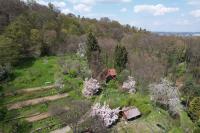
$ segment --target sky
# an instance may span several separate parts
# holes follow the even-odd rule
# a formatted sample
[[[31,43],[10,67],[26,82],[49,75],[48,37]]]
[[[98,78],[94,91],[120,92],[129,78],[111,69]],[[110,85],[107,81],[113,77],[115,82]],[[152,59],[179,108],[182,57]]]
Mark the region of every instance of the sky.
[[[122,24],[129,24],[133,26],[140,27],[144,28],[150,31],[174,32],[200,32],[200,0],[35,0],[39,3],[43,5],[48,5],[49,1],[62,11],[61,12],[66,14],[71,13],[82,16],[92,18],[96,18],[98,19],[102,17],[109,17],[110,19],[119,21]]]

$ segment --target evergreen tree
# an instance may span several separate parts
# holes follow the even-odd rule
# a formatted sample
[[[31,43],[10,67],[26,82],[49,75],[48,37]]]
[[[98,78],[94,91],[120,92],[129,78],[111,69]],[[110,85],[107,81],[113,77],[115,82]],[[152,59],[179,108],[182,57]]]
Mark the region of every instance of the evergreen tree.
[[[199,100],[200,102],[200,97],[197,97],[193,98],[193,99],[190,103],[190,109],[189,107],[190,114],[193,120],[198,120],[200,117],[200,104]]]
[[[87,46],[86,54],[87,56],[88,61],[90,61],[91,60],[92,52],[96,52],[100,53],[101,52],[100,48],[98,44],[98,42],[96,38],[92,33],[91,31],[88,35],[86,44]]]
[[[92,76],[96,78],[97,78],[99,74],[103,69],[104,66],[103,65],[101,57],[101,50],[98,44],[98,42],[95,36],[90,32],[87,39],[87,44],[86,42],[87,48],[86,53],[88,61],[89,66],[92,71]]]
[[[117,45],[115,49],[115,54],[114,65],[116,69],[120,72],[125,68],[126,68],[126,65],[128,61],[128,53],[125,47],[120,45]]]

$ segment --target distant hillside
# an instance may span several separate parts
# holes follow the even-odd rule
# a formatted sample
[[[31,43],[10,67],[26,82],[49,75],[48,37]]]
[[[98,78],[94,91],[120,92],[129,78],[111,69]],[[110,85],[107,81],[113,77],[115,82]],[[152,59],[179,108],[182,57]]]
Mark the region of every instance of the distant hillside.
[[[200,32],[153,32],[161,36],[186,36],[184,37],[189,36],[200,36]]]

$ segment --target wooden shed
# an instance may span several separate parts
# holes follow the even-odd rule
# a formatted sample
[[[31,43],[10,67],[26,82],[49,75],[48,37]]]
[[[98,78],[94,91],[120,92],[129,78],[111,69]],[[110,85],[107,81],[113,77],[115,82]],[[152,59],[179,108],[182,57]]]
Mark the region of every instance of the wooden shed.
[[[106,82],[110,81],[111,80],[116,78],[117,74],[116,70],[113,68],[112,69],[108,69],[106,75]]]
[[[141,112],[137,109],[139,108],[133,107],[126,107],[122,109],[122,116],[127,120],[135,119],[141,116]]]

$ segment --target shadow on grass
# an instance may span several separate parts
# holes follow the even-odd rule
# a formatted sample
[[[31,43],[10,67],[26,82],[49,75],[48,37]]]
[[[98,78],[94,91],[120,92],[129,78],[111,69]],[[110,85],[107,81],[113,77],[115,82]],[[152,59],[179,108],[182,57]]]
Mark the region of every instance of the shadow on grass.
[[[24,69],[32,66],[36,60],[35,58],[24,58],[23,60],[22,58],[16,66],[16,68],[20,69]]]
[[[28,68],[32,66],[36,60],[35,58],[24,58],[26,59],[22,59],[18,62],[19,63],[15,65],[17,66],[13,66],[18,69],[23,69]],[[21,73],[14,71],[16,72],[12,72],[9,76],[8,80],[11,81],[12,81],[17,77],[21,76]]]

